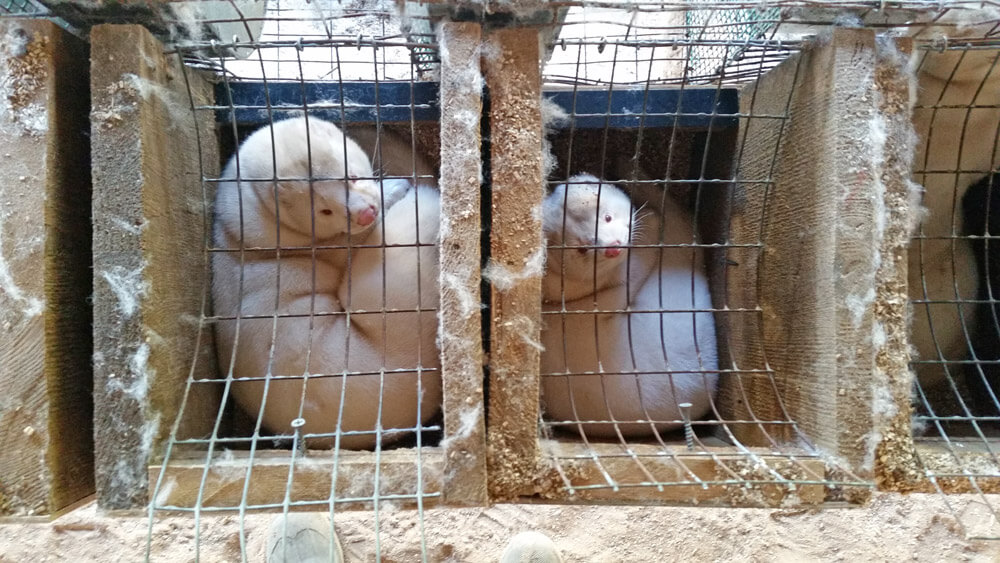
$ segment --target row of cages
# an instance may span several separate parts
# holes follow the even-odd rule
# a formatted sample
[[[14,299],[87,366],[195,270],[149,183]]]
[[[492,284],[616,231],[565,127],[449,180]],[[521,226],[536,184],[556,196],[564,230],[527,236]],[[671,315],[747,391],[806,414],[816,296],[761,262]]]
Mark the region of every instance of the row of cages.
[[[151,25],[107,24],[108,14],[59,9],[64,27],[89,30],[89,46],[44,21],[0,18],[0,84],[4,84],[0,291],[2,323],[0,379],[25,389],[0,405],[0,509],[13,513],[55,511],[95,489],[104,508],[148,508],[150,513],[473,505],[502,501],[637,503],[783,507],[863,503],[873,491],[979,493],[987,506],[1000,483],[998,373],[1000,358],[993,189],[1000,164],[1000,7],[991,2],[873,2],[563,3],[510,12],[465,5],[284,1],[174,4]],[[966,524],[971,535],[993,537],[998,531],[983,518]],[[89,105],[78,103],[89,79]]]

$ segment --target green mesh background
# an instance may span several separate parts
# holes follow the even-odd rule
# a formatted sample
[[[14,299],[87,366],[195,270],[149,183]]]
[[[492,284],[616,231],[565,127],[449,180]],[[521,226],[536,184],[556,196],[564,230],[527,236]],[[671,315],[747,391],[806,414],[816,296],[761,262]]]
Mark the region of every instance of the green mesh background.
[[[765,38],[780,18],[780,9],[775,7],[759,9],[725,9],[721,7],[735,0],[715,0],[721,9],[706,9],[690,10],[685,13],[689,39],[698,40],[723,41],[728,44],[694,46],[691,50],[689,62],[692,76],[707,76],[719,74],[727,65],[744,52],[745,48],[738,45],[740,41]]]
[[[33,0],[0,0],[0,16],[38,15],[48,12],[42,5]]]

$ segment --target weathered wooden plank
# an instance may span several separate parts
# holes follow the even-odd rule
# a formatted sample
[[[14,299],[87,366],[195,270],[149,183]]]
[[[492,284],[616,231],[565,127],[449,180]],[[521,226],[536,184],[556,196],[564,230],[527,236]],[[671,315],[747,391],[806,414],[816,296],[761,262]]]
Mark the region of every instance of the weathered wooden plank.
[[[291,503],[312,502],[299,508],[316,510],[328,506],[327,499],[334,498],[337,508],[371,508],[372,500],[377,496],[381,502],[391,501],[402,506],[414,506],[421,495],[424,508],[439,503],[446,458],[441,449],[425,448],[419,451],[412,449],[395,449],[381,452],[377,462],[373,452],[341,451],[335,455],[329,451],[309,451],[305,457],[298,456],[293,460],[289,451],[271,450],[256,453],[252,460],[247,452],[229,452],[217,455],[209,464],[203,455],[171,459],[167,468],[157,465],[150,466],[148,475],[150,486],[154,485],[163,470],[162,484],[154,500],[156,509],[222,508],[227,509],[273,509],[287,500]],[[288,471],[294,462],[293,472]]]
[[[542,128],[540,106],[539,44],[536,30],[519,28],[499,30],[488,37],[490,51],[484,56],[490,100],[492,203],[490,277],[491,284],[490,381],[488,451],[490,497],[496,500],[515,497],[529,491],[538,454],[537,433],[539,410],[539,338],[541,310],[541,279],[545,248],[542,235],[540,207],[544,190],[542,167]]]
[[[93,492],[93,480],[90,318],[90,212],[89,152],[87,136],[87,46],[46,20],[0,20],[0,145],[0,377],[0,514],[39,514],[55,512]]]
[[[750,372],[724,378],[720,399],[727,416],[764,423],[731,428],[743,443],[761,446],[793,442],[803,438],[849,462],[850,470],[871,476],[883,409],[907,409],[905,404],[880,406],[876,400],[888,388],[884,370],[899,370],[907,347],[897,338],[905,328],[905,269],[898,260],[905,245],[907,170],[899,163],[913,147],[908,145],[907,88],[903,59],[894,48],[877,43],[873,30],[837,29],[829,40],[816,41],[743,91],[740,112],[747,114],[737,146],[738,176],[731,241],[738,244],[762,244],[761,248],[735,248],[730,251],[729,308],[761,308],[759,313],[730,317],[731,350],[736,368]],[[767,425],[768,421],[793,420],[797,425]]]
[[[487,504],[485,420],[483,387],[480,276],[481,253],[479,244],[481,223],[480,208],[481,158],[480,117],[482,110],[482,82],[479,67],[481,33],[478,23],[442,23],[439,32],[442,56],[441,67],[441,201],[440,278],[441,296],[439,328],[444,396],[444,446],[447,471],[445,493],[448,504]]]
[[[91,30],[91,67],[93,167],[93,208],[94,362],[95,430],[98,501],[103,508],[129,508],[146,504],[146,466],[156,459],[178,413],[187,377],[206,378],[214,376],[215,362],[210,333],[196,322],[203,312],[208,273],[205,243],[211,220],[204,203],[213,197],[201,178],[217,174],[218,158],[211,113],[193,114],[189,91],[196,106],[212,102],[212,90],[207,80],[194,71],[182,68],[176,56],[163,56],[163,47],[144,27],[131,25],[97,25]],[[209,392],[189,396],[180,435],[205,434],[218,407],[218,397]]]
[[[773,455],[769,450],[759,448],[751,450],[756,460],[727,446],[699,447],[691,452],[682,445],[664,447],[645,444],[624,445],[601,443],[582,444],[574,441],[543,440],[541,444],[543,458],[551,468],[546,475],[539,475],[535,482],[548,484],[542,490],[542,498],[575,501],[606,501],[619,503],[668,504],[701,504],[731,506],[778,506],[817,505],[826,501],[827,468],[823,461],[807,455],[795,457]]]

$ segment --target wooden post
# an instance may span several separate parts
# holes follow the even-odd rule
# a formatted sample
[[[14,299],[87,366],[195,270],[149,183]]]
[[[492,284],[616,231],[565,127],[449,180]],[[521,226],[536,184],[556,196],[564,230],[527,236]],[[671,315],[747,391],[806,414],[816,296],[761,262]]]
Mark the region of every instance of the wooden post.
[[[90,246],[88,114],[86,45],[45,20],[0,20],[0,146],[0,396],[0,515],[51,514],[94,492],[93,478],[90,319]]]
[[[545,255],[540,208],[544,192],[542,165],[542,128],[540,106],[539,41],[535,29],[513,28],[496,31],[489,36],[489,52],[485,54],[486,78],[491,100],[490,121],[492,190],[492,210],[490,276],[492,289],[488,458],[490,496],[495,500],[511,499],[531,492],[538,458],[539,376],[539,339],[541,316],[541,279]]]
[[[212,189],[203,190],[203,175],[216,176],[218,159],[212,114],[203,111],[196,116],[190,106],[211,104],[213,97],[210,83],[194,71],[181,67],[176,55],[164,56],[163,47],[144,27],[133,25],[97,25],[91,30],[91,57],[93,197],[94,377],[96,457],[98,501],[103,508],[130,508],[144,505],[147,499],[147,465],[158,457],[179,410],[188,376],[200,379],[215,376],[215,357],[209,328],[198,324],[205,304],[208,277],[206,246],[211,220],[204,203],[212,200]],[[219,406],[217,396],[207,390],[189,396],[179,436],[205,435]]]
[[[756,313],[733,313],[730,321],[733,366],[740,371],[724,379],[719,402],[728,419],[765,421],[766,423],[730,425],[737,438],[751,446],[787,445],[803,438],[838,459],[847,460],[850,469],[863,478],[872,478],[875,450],[889,414],[906,411],[908,403],[890,393],[888,379],[907,379],[905,262],[903,258],[908,220],[907,180],[910,155],[908,89],[903,58],[895,47],[877,43],[873,30],[837,28],[829,40],[815,42],[768,73],[741,94],[742,132],[737,146],[738,174],[731,243],[762,245],[758,248],[733,248],[729,256],[736,264],[729,273],[729,308],[760,308]]]
[[[481,255],[479,246],[481,222],[480,213],[481,154],[480,119],[482,108],[482,80],[479,67],[481,32],[478,24],[444,22],[440,26],[441,76],[440,100],[441,114],[440,130],[442,151],[440,184],[441,194],[440,282],[441,292],[440,338],[442,374],[444,385],[444,449],[446,464],[445,502],[449,504],[487,504],[483,388],[480,276]]]

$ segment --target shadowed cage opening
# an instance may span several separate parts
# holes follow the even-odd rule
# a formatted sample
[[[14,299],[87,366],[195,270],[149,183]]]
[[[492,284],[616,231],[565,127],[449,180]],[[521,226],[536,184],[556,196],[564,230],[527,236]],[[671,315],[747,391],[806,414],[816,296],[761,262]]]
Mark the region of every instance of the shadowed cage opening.
[[[937,491],[970,492],[982,495],[997,491],[998,457],[997,361],[1000,356],[1000,337],[996,304],[996,240],[997,178],[1000,131],[1000,43],[997,39],[998,15],[994,6],[980,17],[951,29],[946,40],[928,32],[927,48],[916,61],[917,89],[912,121],[919,139],[913,165],[913,180],[922,188],[923,214],[909,247],[909,292],[913,314],[912,327],[913,360],[911,364],[916,377],[914,430],[917,452],[928,479]],[[971,536],[996,537],[994,506],[984,501],[982,516],[962,518]]]

